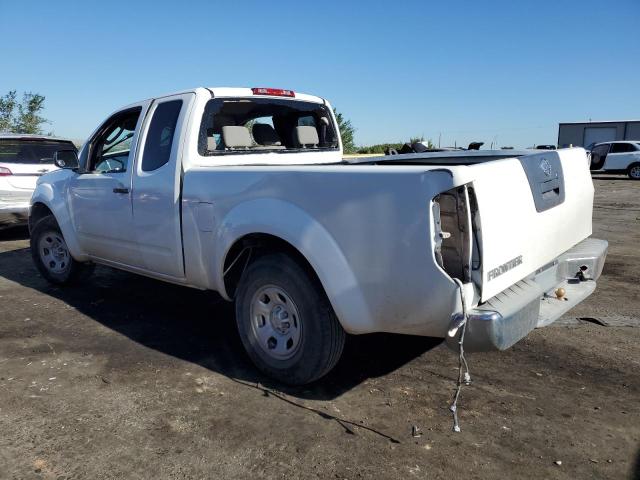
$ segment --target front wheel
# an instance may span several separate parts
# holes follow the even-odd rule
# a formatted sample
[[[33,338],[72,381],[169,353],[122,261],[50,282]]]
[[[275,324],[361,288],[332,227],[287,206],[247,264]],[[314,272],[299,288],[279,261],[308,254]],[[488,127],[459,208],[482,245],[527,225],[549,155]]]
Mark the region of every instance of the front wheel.
[[[37,222],[31,232],[30,239],[30,247],[32,258],[39,271],[49,282],[57,284],[68,284],[85,278],[93,271],[94,265],[92,264],[78,262],[71,256],[65,240],[56,221],[53,216],[47,216]]]
[[[627,173],[630,178],[636,180],[640,180],[640,163],[636,163],[629,166]]]
[[[280,382],[293,385],[303,385],[318,379],[330,371],[338,361],[343,350],[346,334],[342,328],[318,280],[290,257],[284,254],[271,254],[259,258],[248,267],[241,279],[236,298],[236,319],[240,336],[248,355],[260,370]]]

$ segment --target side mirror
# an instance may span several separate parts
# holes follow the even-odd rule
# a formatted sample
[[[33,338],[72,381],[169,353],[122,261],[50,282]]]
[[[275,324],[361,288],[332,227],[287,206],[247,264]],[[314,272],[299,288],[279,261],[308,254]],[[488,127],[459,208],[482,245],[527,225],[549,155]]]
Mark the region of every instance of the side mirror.
[[[79,162],[76,150],[66,149],[68,150],[59,150],[54,153],[54,163],[58,168],[65,169],[77,169],[79,166]]]

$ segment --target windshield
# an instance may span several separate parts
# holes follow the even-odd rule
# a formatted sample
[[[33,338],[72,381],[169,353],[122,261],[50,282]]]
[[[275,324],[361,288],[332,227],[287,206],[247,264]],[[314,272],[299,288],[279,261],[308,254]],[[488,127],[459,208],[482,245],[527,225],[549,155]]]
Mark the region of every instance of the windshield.
[[[7,163],[34,164],[53,164],[53,156],[56,151],[66,149],[75,149],[75,147],[71,142],[32,140],[10,139],[0,139],[0,163]]]
[[[294,100],[258,98],[217,98],[209,101],[206,106],[201,125],[198,149],[200,154],[206,156],[215,155],[270,152],[285,153],[294,151],[327,150],[338,150],[338,139],[330,111],[324,104]]]

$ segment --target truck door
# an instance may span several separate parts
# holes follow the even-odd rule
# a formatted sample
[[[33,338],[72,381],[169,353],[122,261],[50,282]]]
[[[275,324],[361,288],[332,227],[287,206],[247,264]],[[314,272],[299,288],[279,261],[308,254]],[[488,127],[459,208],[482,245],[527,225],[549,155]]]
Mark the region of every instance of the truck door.
[[[149,102],[143,102],[112,115],[95,133],[89,140],[82,153],[82,171],[71,179],[69,187],[72,217],[81,247],[91,256],[125,265],[139,266],[138,251],[133,230],[131,188],[131,183],[139,131]]]
[[[185,277],[182,247],[181,218],[181,182],[182,178],[181,163],[182,146],[186,137],[186,126],[195,94],[180,94],[157,99],[150,108],[140,142],[141,148],[136,165],[133,183],[133,221],[140,260],[148,271],[180,279]]]

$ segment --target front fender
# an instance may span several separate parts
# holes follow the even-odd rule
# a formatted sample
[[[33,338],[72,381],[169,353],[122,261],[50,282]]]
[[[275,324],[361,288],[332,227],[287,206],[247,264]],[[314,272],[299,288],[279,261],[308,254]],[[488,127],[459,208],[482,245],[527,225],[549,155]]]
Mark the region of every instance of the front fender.
[[[45,205],[53,214],[58,224],[73,258],[78,261],[87,261],[88,257],[81,249],[75,232],[68,205],[68,181],[74,173],[69,170],[58,170],[44,176],[39,179],[31,199],[30,207],[38,203]]]
[[[292,245],[305,257],[316,273],[344,329],[351,333],[361,333],[369,331],[372,320],[372,316],[355,276],[338,244],[324,226],[299,207],[286,201],[269,198],[246,201],[232,208],[220,222],[214,243],[215,249],[213,262],[217,289],[225,298],[230,299],[224,285],[223,273],[225,258],[229,250],[237,240],[247,235],[259,233],[272,235],[278,237]]]

